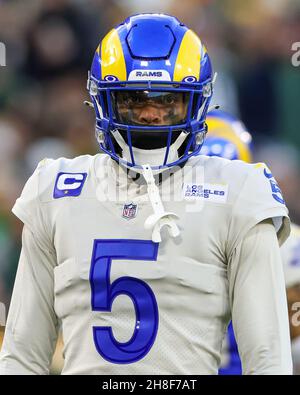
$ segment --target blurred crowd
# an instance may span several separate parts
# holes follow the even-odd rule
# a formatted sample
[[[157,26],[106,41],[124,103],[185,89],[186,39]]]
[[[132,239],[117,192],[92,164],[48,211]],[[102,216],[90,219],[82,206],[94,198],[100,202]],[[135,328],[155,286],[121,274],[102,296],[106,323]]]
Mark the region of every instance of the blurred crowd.
[[[272,170],[283,190],[293,221],[300,224],[300,134],[298,130],[298,118],[300,111],[300,68],[292,65],[292,44],[300,40],[300,0],[252,0],[248,2],[237,0],[186,0],[182,2],[174,0],[106,0],[0,0],[0,41],[6,45],[6,67],[0,67],[0,301],[8,305],[10,298],[20,250],[21,225],[10,212],[15,200],[19,195],[26,180],[41,159],[48,157],[56,158],[62,156],[70,157],[98,151],[94,136],[94,112],[83,105],[83,101],[88,99],[86,88],[87,73],[95,50],[101,38],[114,26],[131,14],[142,12],[165,12],[176,16],[199,34],[207,48],[218,76],[216,85],[214,102],[220,104],[222,109],[242,118],[253,137],[256,161],[265,161]]]

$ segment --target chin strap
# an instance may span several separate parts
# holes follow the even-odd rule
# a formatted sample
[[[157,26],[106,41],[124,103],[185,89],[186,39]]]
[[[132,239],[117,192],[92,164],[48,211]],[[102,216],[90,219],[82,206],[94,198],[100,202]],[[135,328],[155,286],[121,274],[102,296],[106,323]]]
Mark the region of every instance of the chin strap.
[[[143,171],[142,173],[144,178],[147,183],[147,190],[148,194],[154,213],[147,218],[144,224],[145,229],[152,229],[152,241],[158,243],[156,242],[161,242],[161,236],[160,231],[163,226],[167,226],[169,233],[172,237],[176,237],[180,235],[180,230],[174,220],[180,218],[174,213],[170,212],[166,212],[163,206],[159,192],[158,188],[155,183],[155,180],[153,175],[152,170],[150,165],[142,165]]]
[[[149,150],[132,147],[132,151],[134,159],[140,167],[139,163],[148,163],[149,166],[157,166],[163,162],[165,157],[166,147],[155,149]],[[182,145],[189,134],[184,131],[182,131],[174,143],[170,145],[169,150],[168,158],[170,162],[172,162],[178,159],[178,150]],[[118,130],[116,128],[112,133],[117,143],[122,150],[122,158],[128,162],[134,161],[132,160],[129,147]],[[141,173],[144,171],[142,169],[134,168],[134,172]],[[160,173],[165,170],[152,170],[154,174]],[[153,163],[150,162],[153,161]]]

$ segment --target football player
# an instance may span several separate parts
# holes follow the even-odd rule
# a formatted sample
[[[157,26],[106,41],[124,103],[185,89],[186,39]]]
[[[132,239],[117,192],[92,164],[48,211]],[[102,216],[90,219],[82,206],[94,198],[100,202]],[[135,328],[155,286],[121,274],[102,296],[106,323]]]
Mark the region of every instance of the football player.
[[[218,156],[232,160],[240,159],[249,163],[252,162],[252,138],[241,121],[235,117],[223,111],[211,111],[207,116],[206,121],[208,128],[208,133],[200,153],[211,156]],[[300,310],[300,238],[300,231],[299,226],[292,224],[290,237],[281,249],[281,253],[284,265],[285,282],[287,290],[288,307],[290,322],[290,328],[292,344],[292,352],[294,372],[300,374],[300,349],[299,345],[300,337],[300,320],[297,322],[297,308]],[[242,369],[237,346],[233,330],[232,323],[230,323],[223,347],[221,366],[218,374],[227,375],[238,375],[242,373]]]
[[[289,234],[288,212],[279,188],[267,166],[198,155],[206,134],[205,120],[212,96],[214,79],[208,53],[196,34],[175,18],[161,14],[143,14],[130,17],[106,35],[96,51],[88,79],[88,87],[96,117],[96,137],[105,155],[83,156],[72,159],[45,160],[40,163],[12,210],[24,222],[23,245],[0,360],[1,374],[47,374],[55,345],[59,323],[62,327],[65,360],[63,374],[217,374],[223,337],[231,317],[236,334],[245,374],[290,374],[292,370],[285,288],[279,248]]]

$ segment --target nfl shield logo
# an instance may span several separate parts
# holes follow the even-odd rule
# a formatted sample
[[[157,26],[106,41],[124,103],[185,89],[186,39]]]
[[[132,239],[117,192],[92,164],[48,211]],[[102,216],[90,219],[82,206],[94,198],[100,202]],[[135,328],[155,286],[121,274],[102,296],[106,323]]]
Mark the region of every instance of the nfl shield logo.
[[[125,204],[123,208],[123,210],[122,217],[126,219],[132,219],[136,217],[137,211],[137,204],[129,203],[131,204]]]

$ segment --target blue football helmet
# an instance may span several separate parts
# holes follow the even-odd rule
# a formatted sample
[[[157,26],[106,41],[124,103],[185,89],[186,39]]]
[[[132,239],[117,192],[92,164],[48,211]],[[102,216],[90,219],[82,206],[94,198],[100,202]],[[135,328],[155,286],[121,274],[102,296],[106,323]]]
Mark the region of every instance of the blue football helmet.
[[[223,111],[218,110],[216,111],[212,111],[207,114],[206,122],[208,130],[204,143],[201,149],[201,154],[209,156],[217,156],[232,160],[242,160],[248,163],[252,163],[252,136],[246,129],[245,124],[237,118]]]
[[[154,171],[184,163],[192,156],[198,154],[203,143],[206,131],[205,120],[213,90],[213,83],[211,62],[206,50],[197,35],[189,29],[175,17],[162,14],[142,14],[131,16],[105,36],[95,53],[88,80],[88,88],[96,115],[96,137],[101,149],[121,164],[136,170],[148,163]],[[141,115],[141,108],[146,105],[154,107],[158,115],[149,117]],[[162,107],[165,111],[160,117]]]

